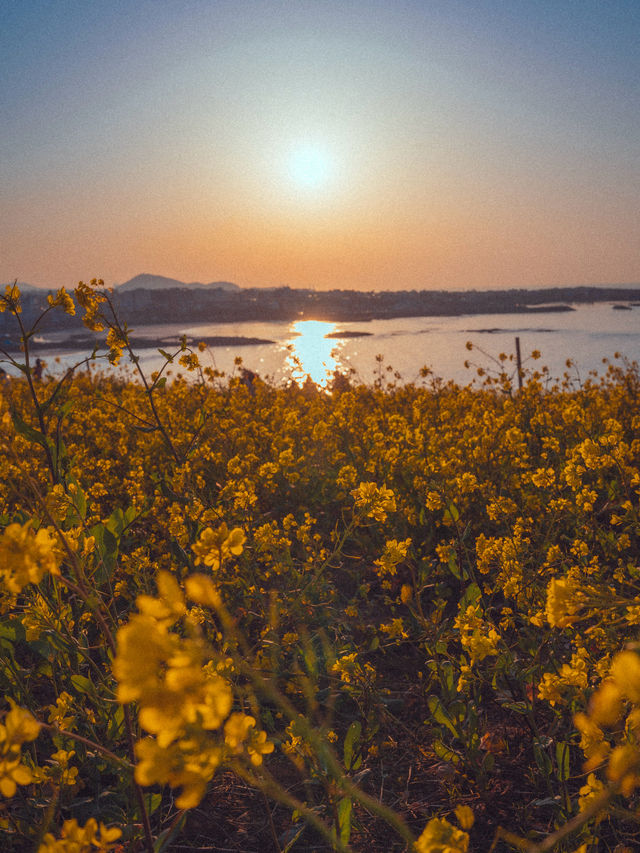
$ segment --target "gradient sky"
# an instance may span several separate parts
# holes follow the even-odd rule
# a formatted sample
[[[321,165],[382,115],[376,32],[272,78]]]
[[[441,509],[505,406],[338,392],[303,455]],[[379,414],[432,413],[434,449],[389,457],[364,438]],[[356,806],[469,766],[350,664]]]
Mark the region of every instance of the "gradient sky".
[[[57,287],[97,276],[114,285],[144,271],[188,281],[230,280],[244,286],[380,289],[467,289],[640,282],[640,0],[334,0],[330,2],[245,0],[2,0],[0,7],[0,199],[0,278]]]

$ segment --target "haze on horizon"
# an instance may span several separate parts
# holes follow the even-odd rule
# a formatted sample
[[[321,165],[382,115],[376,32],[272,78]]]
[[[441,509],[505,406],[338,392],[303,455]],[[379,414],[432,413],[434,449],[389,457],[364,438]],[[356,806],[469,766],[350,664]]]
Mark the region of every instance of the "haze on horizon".
[[[0,230],[0,278],[56,287],[99,276],[110,286],[145,271],[186,281],[227,280],[242,286],[378,289],[484,289],[640,282],[640,4],[635,0],[393,0],[330,1],[146,0],[115,2],[11,0],[3,6],[0,45],[2,133],[0,140],[0,181],[3,215]]]

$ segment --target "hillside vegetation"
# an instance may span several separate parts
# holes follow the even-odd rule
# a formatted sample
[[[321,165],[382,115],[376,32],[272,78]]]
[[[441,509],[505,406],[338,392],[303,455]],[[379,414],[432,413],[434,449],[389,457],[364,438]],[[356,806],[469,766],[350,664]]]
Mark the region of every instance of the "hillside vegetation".
[[[640,721],[639,589],[640,377],[636,364],[609,364],[603,376],[552,383],[543,369],[526,374],[520,391],[509,358],[501,354],[478,388],[439,382],[425,370],[422,385],[396,385],[384,369],[373,386],[351,386],[345,378],[328,393],[312,385],[275,387],[245,374],[225,377],[202,367],[184,341],[159,375],[140,373],[124,326],[97,282],[51,296],[48,311],[82,311],[87,327],[106,332],[111,363],[133,358],[129,374],[101,373],[90,359],[60,379],[35,373],[28,345],[34,329],[22,327],[21,378],[4,380],[0,402],[0,553],[1,595],[0,840],[6,851],[341,851],[625,851],[637,849]],[[21,327],[19,291],[10,285],[1,303]]]

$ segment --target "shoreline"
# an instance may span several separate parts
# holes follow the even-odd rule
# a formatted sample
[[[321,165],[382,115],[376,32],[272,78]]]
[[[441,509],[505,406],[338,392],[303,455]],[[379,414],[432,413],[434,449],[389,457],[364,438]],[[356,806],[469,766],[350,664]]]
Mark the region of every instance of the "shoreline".
[[[108,350],[103,341],[95,337],[73,336],[67,339],[58,341],[44,341],[30,340],[29,349],[35,352],[40,351],[54,352],[58,350],[66,352],[81,350],[85,351],[102,350]],[[203,342],[209,347],[248,346],[273,345],[275,340],[237,336],[203,336],[196,338],[188,339],[188,348],[197,349],[198,343]],[[143,338],[139,337],[132,339],[131,344],[134,349],[141,349],[180,348],[180,336],[173,338]],[[20,343],[14,342],[0,341],[0,348],[9,353],[17,353],[21,351]]]

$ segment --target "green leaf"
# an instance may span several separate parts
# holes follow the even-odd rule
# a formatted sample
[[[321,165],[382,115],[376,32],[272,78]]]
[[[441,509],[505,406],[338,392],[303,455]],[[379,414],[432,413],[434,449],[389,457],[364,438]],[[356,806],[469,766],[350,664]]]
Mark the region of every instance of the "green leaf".
[[[117,705],[114,712],[109,711],[109,720],[108,735],[109,739],[114,740],[120,736],[124,730],[124,710],[121,705]]]
[[[80,694],[94,695],[95,691],[93,683],[87,678],[77,674],[73,674],[70,678],[71,683]]]
[[[36,443],[47,449],[51,449],[51,443],[49,439],[39,431],[27,424],[14,409],[11,413],[12,419],[16,432],[28,441],[32,443]]]
[[[459,604],[459,609],[462,614],[469,606],[474,604],[481,598],[481,591],[478,585],[474,582],[467,587],[463,596]]]
[[[458,522],[459,518],[459,512],[456,506],[451,501],[448,506],[443,515],[443,521],[445,524]]]
[[[131,506],[124,511],[119,507],[114,510],[106,523],[106,528],[113,533],[118,541],[125,531],[137,517],[137,513],[135,507]]]
[[[159,808],[161,804],[163,799],[162,794],[156,793],[150,795],[149,800],[149,804],[148,808],[149,814],[153,814]]]
[[[569,745],[565,742],[560,742],[556,744],[556,748],[557,778],[561,781],[565,781],[569,778],[570,772],[570,756]]]
[[[171,845],[182,831],[189,811],[185,811],[182,815],[157,837],[153,847],[154,853],[162,853],[171,849]]]
[[[452,575],[458,579],[461,579],[461,573],[460,569],[458,565],[457,558],[455,552],[452,550],[450,553],[447,565]]]
[[[98,573],[96,580],[99,582],[105,582],[111,575],[115,566],[119,550],[119,540],[109,528],[102,524],[96,524],[91,529],[91,535],[95,537],[97,551],[102,564],[103,571]]]
[[[71,499],[74,510],[73,513],[76,517],[78,523],[82,522],[86,517],[87,502],[85,494],[75,478],[71,478],[69,482],[75,486],[75,491],[71,493]]]
[[[544,739],[534,739],[533,744],[534,757],[537,765],[541,771],[547,775],[551,774],[553,769],[551,760],[546,751],[546,738]]]
[[[352,802],[349,797],[344,797],[339,801],[337,806],[338,824],[340,831],[340,838],[343,844],[348,844],[351,831],[351,822]]]
[[[444,726],[456,737],[459,737],[459,732],[448,714],[439,698],[433,695],[428,698],[428,706],[435,721]]]
[[[451,764],[459,764],[460,758],[456,752],[445,746],[441,740],[435,739],[433,744],[436,755],[444,761]]]
[[[523,701],[515,701],[511,702],[510,701],[506,702],[502,702],[500,706],[517,714],[525,715],[528,714],[530,708],[529,704]]]
[[[0,625],[0,638],[15,641],[17,637],[16,636],[16,629],[14,626],[4,625]]]
[[[314,679],[317,678],[318,672],[318,664],[316,655],[311,643],[306,643],[303,654],[305,664],[307,671]]]
[[[162,348],[158,348],[158,351],[168,363],[173,363],[174,357]],[[164,379],[165,383],[166,381],[166,376]]]
[[[359,721],[354,721],[350,725],[345,737],[343,754],[344,764],[347,770],[351,769],[354,750],[358,743],[361,735],[361,725]]]

